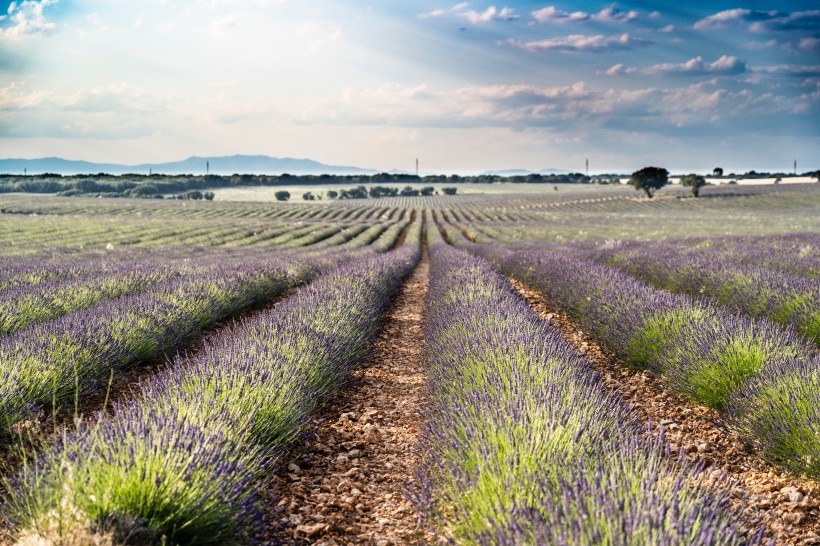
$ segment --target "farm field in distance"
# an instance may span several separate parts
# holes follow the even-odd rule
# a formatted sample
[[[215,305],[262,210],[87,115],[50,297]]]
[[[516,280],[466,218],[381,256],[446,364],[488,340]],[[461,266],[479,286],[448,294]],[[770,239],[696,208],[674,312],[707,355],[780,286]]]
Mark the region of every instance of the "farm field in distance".
[[[649,200],[628,187],[584,185],[510,185],[480,194],[477,184],[458,194],[303,202],[295,186],[291,202],[271,201],[281,187],[217,189],[215,201],[67,197],[0,193],[0,544],[47,545],[342,544],[790,544],[820,543],[820,183],[706,186],[697,199],[685,188],[669,187]]]

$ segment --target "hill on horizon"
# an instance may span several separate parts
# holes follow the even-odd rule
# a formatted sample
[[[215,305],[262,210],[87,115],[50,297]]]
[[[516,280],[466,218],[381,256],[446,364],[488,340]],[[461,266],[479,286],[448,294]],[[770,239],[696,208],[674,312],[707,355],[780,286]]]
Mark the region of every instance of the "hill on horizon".
[[[146,163],[135,165],[129,165],[110,163],[100,163],[77,160],[70,160],[54,157],[34,159],[0,159],[0,174],[33,174],[54,173],[66,175],[108,173],[113,175],[130,174],[207,174],[227,175],[238,174],[264,174],[277,175],[285,173],[305,175],[314,174],[334,174],[338,175],[357,174],[376,174],[376,170],[350,166],[327,165],[310,159],[280,158],[261,155],[234,155],[230,156],[193,156],[181,161],[161,163]]]

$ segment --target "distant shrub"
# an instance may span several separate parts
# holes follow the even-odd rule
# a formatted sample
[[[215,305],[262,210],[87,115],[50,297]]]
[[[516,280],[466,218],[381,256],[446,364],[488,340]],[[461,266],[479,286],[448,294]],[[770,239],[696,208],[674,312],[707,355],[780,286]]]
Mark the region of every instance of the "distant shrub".
[[[690,187],[694,197],[698,197],[700,188],[707,185],[706,179],[702,176],[697,174],[692,173],[686,175],[681,178],[681,185],[685,187]]]
[[[144,184],[130,189],[125,192],[126,196],[139,198],[152,197],[158,193],[158,189],[155,185],[151,184]]]
[[[340,191],[339,199],[366,199],[368,196],[368,192],[365,186],[359,186],[352,189],[346,190],[344,189]]]
[[[276,192],[275,193],[274,195],[277,201],[285,201],[289,200],[291,194],[287,191],[281,190]]]
[[[444,187],[443,186],[442,191],[445,195],[456,195],[457,193],[457,188],[455,187]]]

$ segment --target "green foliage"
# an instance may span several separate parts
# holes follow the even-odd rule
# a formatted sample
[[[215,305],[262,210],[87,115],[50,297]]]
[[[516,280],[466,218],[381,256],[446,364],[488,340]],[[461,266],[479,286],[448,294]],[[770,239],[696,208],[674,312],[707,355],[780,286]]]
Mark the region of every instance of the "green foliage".
[[[398,195],[398,189],[394,188],[386,187],[376,185],[378,186],[372,186],[369,190],[369,195],[371,198],[388,197],[393,197]]]
[[[202,200],[204,197],[203,193],[197,190],[193,190],[187,192],[183,194],[183,198],[185,199],[192,200]]]
[[[686,175],[681,178],[681,185],[685,187],[690,187],[694,197],[698,197],[700,188],[706,186],[707,184],[705,177],[697,174],[692,173]]]
[[[140,198],[149,197],[153,197],[158,193],[158,189],[155,185],[151,184],[145,184],[138,186],[124,192],[128,197],[136,197]]]
[[[274,194],[276,199],[279,201],[285,201],[289,200],[291,194],[287,191],[281,190],[282,191],[278,191]]]
[[[627,343],[626,358],[627,363],[638,368],[648,368],[659,373],[664,372],[660,363],[660,356],[671,348],[684,330],[691,334],[697,334],[698,325],[707,319],[705,311],[700,308],[691,308],[689,309],[677,309],[647,317],[644,321],[642,327],[638,329],[636,336]]]
[[[636,188],[635,189],[644,191],[649,198],[652,198],[655,192],[668,184],[668,171],[663,168],[649,166],[641,169],[632,173],[628,183]]]
[[[442,191],[445,195],[456,195],[457,193],[457,188],[455,187],[444,187],[443,186]]]
[[[367,190],[365,186],[359,186],[352,189],[346,189],[340,190],[339,199],[365,199],[369,196]]]

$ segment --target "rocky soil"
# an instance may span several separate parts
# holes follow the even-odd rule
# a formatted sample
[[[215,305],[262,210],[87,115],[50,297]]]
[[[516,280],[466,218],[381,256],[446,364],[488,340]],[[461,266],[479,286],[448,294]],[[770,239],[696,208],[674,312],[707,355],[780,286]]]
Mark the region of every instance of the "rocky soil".
[[[802,545],[820,544],[820,483],[793,475],[766,462],[739,438],[716,411],[685,399],[667,390],[662,380],[650,372],[627,369],[610,353],[597,344],[570,318],[553,307],[537,292],[512,279],[514,287],[542,318],[550,320],[566,340],[590,360],[591,364],[603,377],[607,388],[618,393],[635,411],[642,422],[652,425],[652,434],[664,434],[673,457],[682,455],[706,464],[706,483],[715,483],[725,472],[734,504],[752,521],[764,526],[766,538],[775,538],[777,544]]]
[[[403,288],[387,315],[385,324],[376,344],[376,351],[355,374],[354,381],[340,392],[316,417],[317,427],[312,437],[296,448],[282,470],[264,485],[263,494],[271,499],[273,519],[268,537],[271,541],[289,544],[343,545],[360,544],[377,546],[432,543],[436,539],[420,528],[418,515],[404,494],[418,464],[417,445],[420,426],[420,409],[425,393],[425,380],[422,361],[422,315],[428,282],[428,265],[426,256]]]

